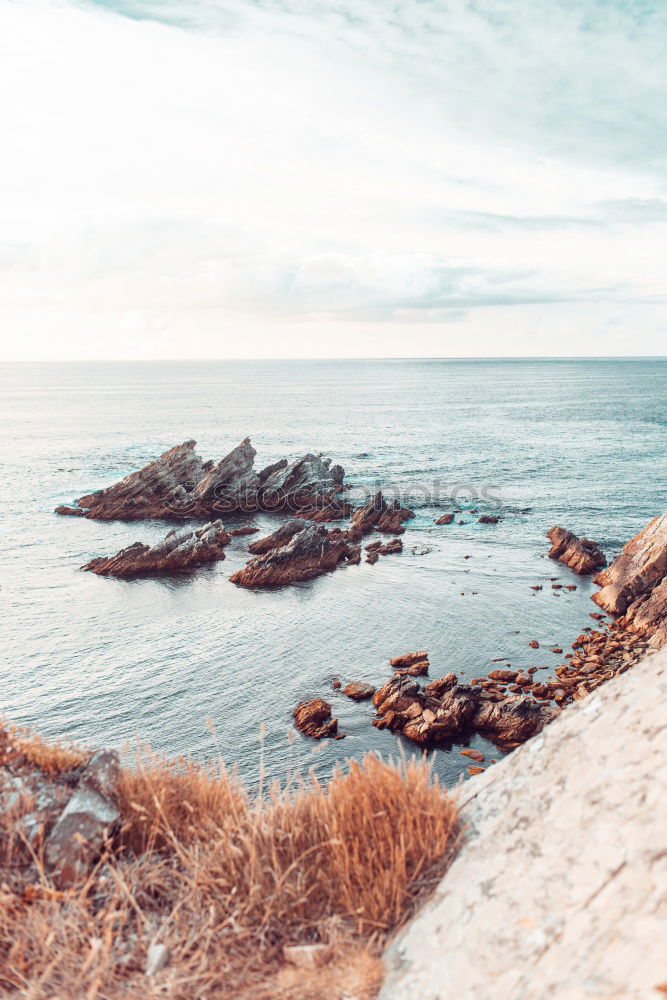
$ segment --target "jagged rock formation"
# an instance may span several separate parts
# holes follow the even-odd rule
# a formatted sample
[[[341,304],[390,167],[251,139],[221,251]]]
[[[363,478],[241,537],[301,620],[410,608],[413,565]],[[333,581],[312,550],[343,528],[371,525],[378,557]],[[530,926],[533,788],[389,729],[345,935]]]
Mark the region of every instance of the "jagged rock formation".
[[[489,697],[483,688],[457,683],[456,675],[450,674],[423,688],[408,676],[396,675],[375,692],[373,703],[378,713],[372,724],[379,729],[390,728],[419,744],[424,745],[455,739],[472,730],[477,730],[501,746],[515,745],[538,732],[558,714],[558,710],[527,697],[507,697],[497,702]]]
[[[616,616],[623,616],[621,625],[649,636],[652,647],[659,648],[667,644],[667,512],[651,520],[647,526],[625,545],[622,551],[610,566],[593,579],[602,589],[592,599],[607,612]]]
[[[547,556],[563,563],[579,575],[588,575],[606,564],[606,560],[604,554],[595,542],[583,537],[579,539],[571,532],[558,526],[554,526],[546,533],[553,545]]]
[[[110,487],[79,498],[76,505],[56,507],[57,513],[103,520],[136,520],[146,518],[204,517],[224,513],[263,510],[305,512],[304,517],[327,519],[346,516],[351,509],[335,497],[343,487],[344,470],[338,465],[330,467],[330,460],[311,453],[289,464],[285,458],[257,473],[254,468],[255,450],[247,437],[218,463],[203,462],[195,452],[195,441],[189,440],[170,449],[157,459]]]
[[[645,659],[633,671],[606,684],[589,699],[567,708],[544,732],[464,785],[458,798],[463,839],[457,854],[433,896],[391,944],[385,956],[386,978],[380,994],[381,1000],[487,1000],[567,1000],[589,997],[599,1000],[642,1000],[663,995],[667,977],[663,947],[667,931],[667,848],[663,807],[667,796],[667,728],[664,723],[664,706],[667,699],[667,650]]]
[[[338,720],[331,717],[331,704],[321,698],[314,698],[296,705],[293,715],[296,728],[311,738],[318,739],[329,737],[333,737],[337,735]]]
[[[255,555],[262,555],[276,548],[279,548],[285,545],[292,539],[294,535],[306,528],[307,522],[301,518],[294,518],[287,521],[272,533],[259,539],[248,546],[249,552]]]
[[[98,574],[125,578],[160,573],[173,573],[186,571],[200,565],[225,558],[224,548],[231,540],[230,534],[226,532],[221,521],[217,520],[196,529],[171,530],[162,542],[152,546],[137,542],[123,549],[114,556],[94,558],[82,568]]]
[[[283,586],[312,578],[335,569],[348,553],[348,545],[341,537],[331,536],[325,527],[317,524],[309,524],[295,532],[287,543],[255,557],[249,561],[245,567],[232,575],[231,581],[238,585],[250,588]]]

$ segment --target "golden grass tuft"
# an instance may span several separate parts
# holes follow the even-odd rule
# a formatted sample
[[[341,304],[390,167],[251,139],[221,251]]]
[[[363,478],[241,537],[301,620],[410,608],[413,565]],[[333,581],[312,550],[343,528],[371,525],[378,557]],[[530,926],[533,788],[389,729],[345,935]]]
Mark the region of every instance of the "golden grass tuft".
[[[0,862],[0,990],[30,998],[92,998],[167,997],[182,1000],[263,998],[276,1000],[334,1000],[347,994],[361,999],[375,997],[380,980],[379,952],[388,935],[408,917],[417,899],[436,882],[454,849],[457,837],[456,806],[439,787],[425,758],[388,764],[371,755],[336,770],[327,784],[311,775],[283,790],[275,786],[265,795],[249,795],[235,775],[218,763],[200,765],[184,759],[165,761],[142,748],[123,770],[120,787],[122,826],[85,884],[68,893],[57,892],[35,862],[12,854]],[[321,970],[307,971],[284,966],[283,944],[330,943],[335,958]],[[169,948],[169,965],[152,979],[143,974],[148,948],[155,939]],[[25,758],[55,768],[77,759],[46,751],[41,741]]]

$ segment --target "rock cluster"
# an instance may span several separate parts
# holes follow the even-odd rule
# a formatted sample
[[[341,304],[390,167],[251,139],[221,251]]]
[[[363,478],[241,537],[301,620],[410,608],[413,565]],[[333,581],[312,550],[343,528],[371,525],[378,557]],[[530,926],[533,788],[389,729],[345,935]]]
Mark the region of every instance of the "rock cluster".
[[[602,589],[593,596],[593,600],[608,613],[622,617],[622,626],[648,636],[652,647],[659,648],[667,644],[667,512],[651,520],[645,528],[626,544],[620,554],[609,567],[597,575],[594,580]]]
[[[255,450],[247,437],[218,463],[202,461],[195,451],[196,441],[190,440],[172,448],[137,472],[132,473],[112,486],[79,498],[75,506],[59,506],[55,512],[103,520],[137,520],[147,518],[204,517],[222,513],[289,510],[314,520],[330,520],[348,515],[352,509],[335,496],[343,487],[344,469],[319,455],[308,454],[290,464],[286,458],[256,473],[254,467]]]
[[[459,683],[455,674],[451,673],[422,688],[415,679],[399,673],[376,691],[372,701],[378,713],[372,724],[380,729],[389,728],[422,745],[451,741],[476,730],[501,746],[513,746],[538,732],[557,715],[557,710],[527,697],[505,697],[497,699],[485,688]]]
[[[354,511],[348,529],[337,527],[329,529],[303,517],[291,518],[272,533],[250,544],[248,549],[254,556],[244,568],[233,574],[231,581],[238,585],[249,588],[284,586],[329,572],[341,565],[357,565],[361,560],[360,540],[371,531],[377,530],[387,532],[402,529],[402,521],[414,516],[413,512],[396,505],[388,506],[381,493],[377,493],[367,504]],[[394,538],[387,542],[375,541],[366,546],[366,562],[375,563],[379,557],[403,551],[401,538]]]
[[[606,558],[596,543],[584,537],[578,538],[571,532],[558,526],[553,526],[546,534],[552,544],[548,556],[563,563],[579,575],[588,575],[606,564]]]
[[[312,738],[317,739],[337,736],[338,720],[331,717],[331,704],[322,698],[314,698],[296,705],[293,714],[295,726],[299,731]]]
[[[152,546],[137,542],[123,549],[114,556],[95,558],[82,567],[99,575],[107,575],[125,578],[154,574],[184,572],[202,564],[225,559],[224,548],[231,540],[231,535],[226,532],[221,521],[217,520],[196,529],[171,530],[162,542]]]

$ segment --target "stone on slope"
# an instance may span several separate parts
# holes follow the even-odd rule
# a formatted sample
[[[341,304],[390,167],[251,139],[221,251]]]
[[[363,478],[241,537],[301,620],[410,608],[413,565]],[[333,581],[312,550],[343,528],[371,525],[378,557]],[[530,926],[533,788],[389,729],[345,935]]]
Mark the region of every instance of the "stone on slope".
[[[91,862],[102,848],[106,839],[120,819],[116,798],[120,771],[118,755],[112,751],[102,750],[96,752],[89,760],[69,801],[47,838],[45,852],[47,868],[56,885],[61,889],[71,886],[84,877]]]
[[[82,568],[98,574],[126,578],[159,573],[172,573],[188,571],[200,565],[224,559],[224,547],[232,540],[219,519],[196,529],[181,529],[170,531],[162,542],[152,546],[137,542],[123,549],[114,556],[94,558]]]
[[[603,553],[595,542],[584,537],[578,538],[571,532],[558,526],[554,526],[546,533],[552,544],[548,557],[554,559],[566,565],[579,575],[586,575],[605,565],[606,559]]]

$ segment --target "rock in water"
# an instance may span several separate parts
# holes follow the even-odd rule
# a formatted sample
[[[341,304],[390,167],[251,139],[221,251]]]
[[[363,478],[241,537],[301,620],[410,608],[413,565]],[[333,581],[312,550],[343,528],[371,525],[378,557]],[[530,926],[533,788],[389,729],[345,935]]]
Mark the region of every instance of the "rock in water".
[[[325,700],[321,698],[315,698],[299,704],[295,709],[293,715],[296,728],[305,734],[315,739],[319,739],[336,736],[338,723],[336,719],[331,717],[331,705]]]
[[[454,519],[454,513],[445,513],[438,518],[434,520],[434,524],[439,525],[448,525],[452,523]]]
[[[611,565],[593,579],[602,589],[592,596],[593,601],[610,614],[624,616],[624,624],[650,637],[650,643],[655,649],[667,645],[667,512],[656,517],[640,532],[626,544],[621,552]]]
[[[342,688],[342,693],[353,700],[358,701],[365,700],[372,697],[375,692],[375,688],[371,685],[363,682],[351,681]]]
[[[195,442],[190,440],[169,450],[143,468],[110,487],[79,498],[75,506],[59,506],[55,512],[103,520],[136,520],[155,517],[160,518],[206,517],[224,512],[241,512],[308,509],[308,516],[315,515],[328,519],[348,514],[348,507],[335,499],[335,493],[343,488],[344,472],[339,464],[330,468],[330,460],[311,453],[289,464],[285,459],[268,467],[258,474],[254,469],[255,450],[247,437],[218,463],[204,462],[194,451]]]
[[[170,531],[163,541],[153,546],[137,542],[125,548],[114,556],[94,558],[82,568],[100,575],[107,575],[126,578],[157,573],[171,573],[187,571],[199,565],[226,558],[223,549],[232,540],[219,519],[198,529],[183,529]]]
[[[340,537],[331,537],[324,526],[316,524],[309,524],[294,534],[286,544],[251,559],[244,568],[234,573],[230,579],[235,584],[249,588],[284,586],[295,582],[309,579],[333,570],[348,554],[348,544]]]
[[[606,559],[603,553],[595,542],[583,537],[579,539],[571,532],[558,526],[554,526],[546,533],[552,544],[548,556],[561,562],[580,575],[586,575],[605,565]]]
[[[125,519],[134,520],[150,517],[164,517],[172,515],[182,505],[186,510],[194,505],[189,499],[189,491],[201,480],[203,473],[203,463],[194,450],[196,443],[193,439],[170,449],[140,470],[129,475],[110,487],[79,498],[75,510],[83,509],[86,517],[103,520]]]

